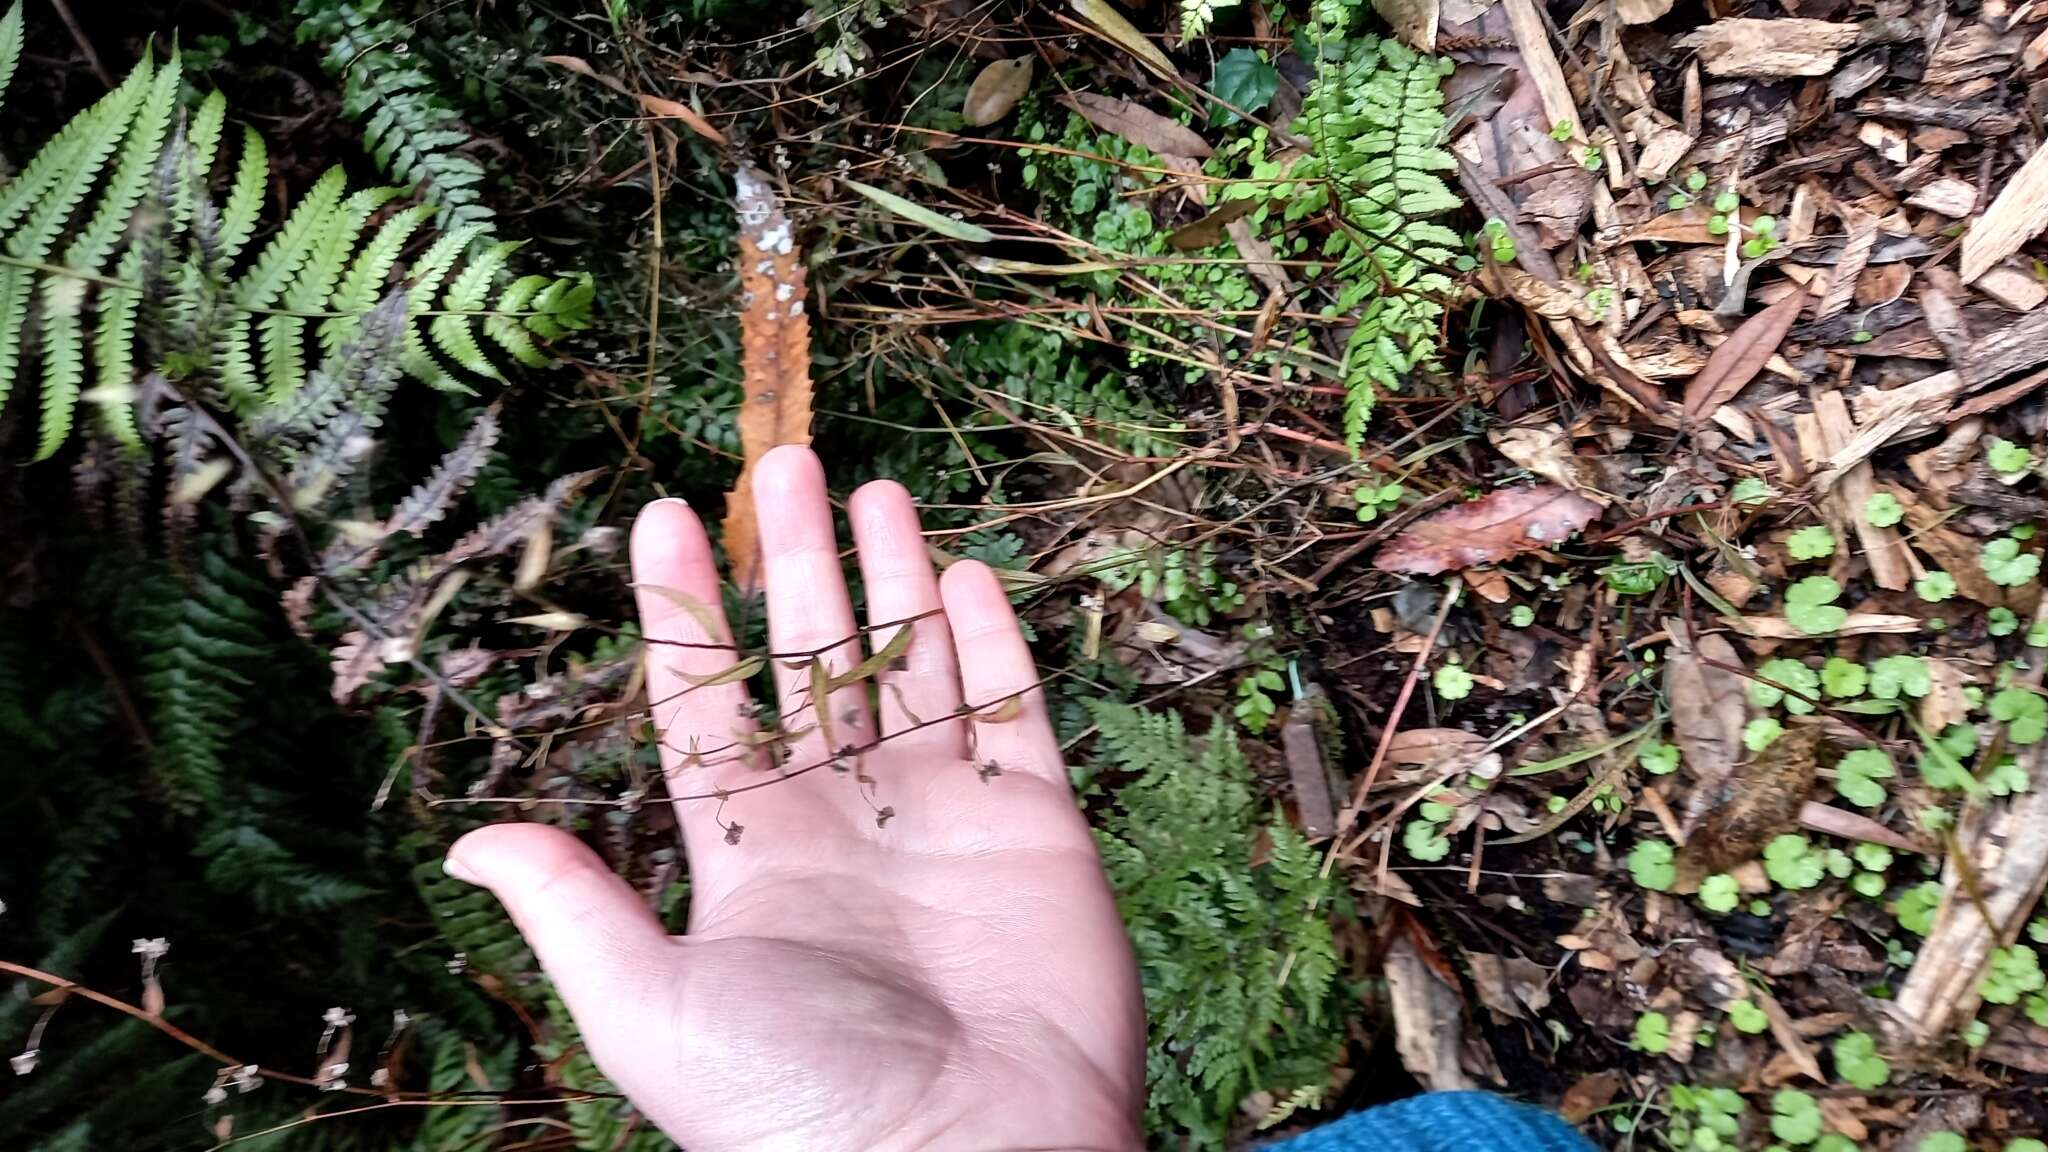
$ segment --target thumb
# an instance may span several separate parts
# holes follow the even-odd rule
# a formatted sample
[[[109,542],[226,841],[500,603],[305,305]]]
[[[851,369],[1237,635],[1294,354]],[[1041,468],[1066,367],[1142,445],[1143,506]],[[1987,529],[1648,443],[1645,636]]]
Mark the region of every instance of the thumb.
[[[455,878],[487,888],[500,900],[585,1031],[602,1031],[604,1021],[633,1011],[631,1001],[671,945],[671,939],[638,894],[577,838],[558,828],[541,824],[503,823],[476,829],[455,842],[444,861],[444,871]]]

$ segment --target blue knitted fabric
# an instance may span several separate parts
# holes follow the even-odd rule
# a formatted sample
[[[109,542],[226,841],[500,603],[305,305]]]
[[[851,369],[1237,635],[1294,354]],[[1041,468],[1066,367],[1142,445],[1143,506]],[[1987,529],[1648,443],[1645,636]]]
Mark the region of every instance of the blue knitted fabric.
[[[1482,1092],[1443,1092],[1422,1095],[1358,1112],[1311,1131],[1263,1147],[1260,1152],[1594,1152],[1592,1145],[1569,1125],[1547,1111]]]

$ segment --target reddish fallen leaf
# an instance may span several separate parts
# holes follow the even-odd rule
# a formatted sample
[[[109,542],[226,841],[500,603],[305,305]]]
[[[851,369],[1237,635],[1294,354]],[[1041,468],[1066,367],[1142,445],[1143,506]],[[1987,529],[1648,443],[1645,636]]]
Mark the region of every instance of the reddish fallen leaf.
[[[1699,423],[1737,395],[1762,369],[1780,347],[1808,297],[1804,290],[1795,291],[1743,322],[1721,345],[1714,349],[1704,367],[1689,384],[1685,393],[1684,416],[1687,423]]]
[[[1434,574],[1501,560],[1517,553],[1554,546],[1581,530],[1602,512],[1599,504],[1553,485],[1543,484],[1497,490],[1478,500],[1445,509],[1413,525],[1390,541],[1375,557],[1374,566],[1380,570],[1416,574]]]
[[[1079,114],[1092,125],[1157,154],[1201,159],[1211,156],[1214,149],[1190,128],[1129,100],[1090,93],[1073,93],[1059,97],[1059,102]]]
[[[766,176],[754,168],[742,167],[736,175],[735,196],[739,225],[744,398],[738,420],[744,461],[742,471],[728,497],[722,537],[733,579],[745,591],[755,588],[758,576],[758,540],[750,477],[756,462],[776,445],[809,443],[812,411],[805,268],[793,241],[792,226]]]

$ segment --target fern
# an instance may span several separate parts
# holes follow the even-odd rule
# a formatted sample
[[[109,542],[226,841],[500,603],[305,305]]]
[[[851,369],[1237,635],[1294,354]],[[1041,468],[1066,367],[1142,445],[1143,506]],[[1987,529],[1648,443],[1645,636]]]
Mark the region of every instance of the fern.
[[[242,697],[263,674],[263,664],[272,655],[265,638],[266,611],[254,605],[268,599],[266,590],[214,552],[205,553],[185,584],[163,575],[153,580],[140,617],[131,624],[134,634],[154,640],[142,654],[141,686],[149,704],[149,720],[157,743],[154,767],[159,787],[174,811],[193,815],[221,803],[227,770],[224,760],[246,723]]]
[[[1320,912],[1338,892],[1320,873],[1318,857],[1300,833],[1282,819],[1263,820],[1246,762],[1230,729],[1219,720],[1197,752],[1177,715],[1093,700],[1088,708],[1100,731],[1099,769],[1126,778],[1096,835],[1138,957],[1150,1023],[1148,1131],[1186,1131],[1196,1147],[1219,1149],[1241,1098],[1260,1089],[1282,1096],[1323,1086],[1343,1043],[1335,947],[1329,922]],[[1261,837],[1269,844],[1263,864],[1252,866]]]
[[[546,364],[535,343],[586,326],[594,289],[585,277],[525,277],[496,292],[517,244],[495,240],[486,221],[470,219],[437,239],[416,262],[404,266],[400,253],[432,209],[400,211],[371,230],[376,214],[402,191],[376,187],[350,193],[338,167],[316,181],[252,258],[243,256],[257,233],[270,168],[260,136],[244,129],[224,210],[215,207],[209,190],[226,122],[226,100],[213,92],[188,117],[180,107],[183,76],[176,55],[160,67],[145,58],[115,90],[74,118],[0,192],[0,404],[5,402],[24,366],[23,326],[34,323],[41,366],[41,408],[35,458],[48,458],[67,440],[82,396],[96,401],[104,430],[120,444],[137,444],[138,375],[154,370],[192,401],[251,417],[272,405],[289,405],[308,384],[306,337],[315,318],[323,352],[340,349],[397,278],[410,285],[410,314],[426,322],[400,334],[407,373],[440,388],[463,389],[454,369],[475,378],[501,378],[492,350],[525,364]],[[0,23],[0,78],[11,73],[19,56],[19,4]]]
[[[1238,0],[1181,0],[1179,7],[1182,23],[1182,36],[1184,40],[1190,40],[1200,35],[1209,28],[1218,9],[1236,7]]]
[[[1286,201],[1290,221],[1334,209],[1339,224],[1326,241],[1324,254],[1334,260],[1338,308],[1357,316],[1344,356],[1346,443],[1358,447],[1379,392],[1398,389],[1404,377],[1436,367],[1441,351],[1439,329],[1455,285],[1445,270],[1461,250],[1462,239],[1441,220],[1464,205],[1439,174],[1457,169],[1455,158],[1439,143],[1445,129],[1441,83],[1452,62],[1416,53],[1394,40],[1366,37],[1342,43],[1324,54],[1297,123],[1314,148],[1284,172],[1272,164],[1254,175],[1293,181],[1271,187],[1273,198]],[[1350,18],[1342,3],[1324,3],[1325,17]]]
[[[342,82],[342,113],[363,124],[366,148],[380,169],[398,181],[416,188],[422,200],[433,206],[440,227],[451,228],[490,222],[494,214],[482,201],[477,187],[485,173],[476,161],[454,150],[471,142],[458,113],[439,96],[434,79],[408,49],[414,33],[405,22],[382,15],[382,0],[299,0],[300,42],[318,39],[325,42],[324,67]]]

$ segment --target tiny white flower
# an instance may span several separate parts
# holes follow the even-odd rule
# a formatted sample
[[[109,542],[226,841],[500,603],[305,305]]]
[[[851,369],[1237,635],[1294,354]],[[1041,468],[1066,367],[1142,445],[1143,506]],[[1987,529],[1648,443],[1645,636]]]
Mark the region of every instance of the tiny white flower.
[[[341,1007],[337,1006],[328,1009],[323,1015],[323,1021],[329,1028],[338,1028],[345,1027],[353,1023],[354,1015]]]

